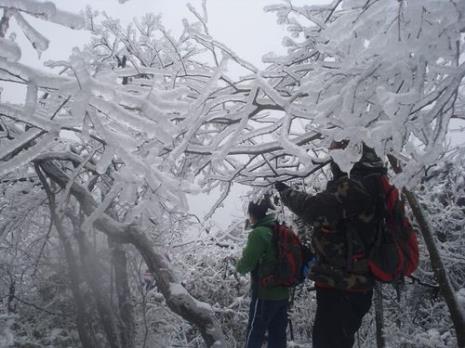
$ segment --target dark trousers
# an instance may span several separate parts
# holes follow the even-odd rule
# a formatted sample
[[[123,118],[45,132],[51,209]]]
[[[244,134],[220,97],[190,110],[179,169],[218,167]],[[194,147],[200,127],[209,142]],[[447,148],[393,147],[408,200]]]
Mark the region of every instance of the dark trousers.
[[[332,289],[323,289],[317,288],[316,297],[317,295],[317,307],[313,331],[313,348],[351,348],[355,340],[355,334],[361,326],[363,316],[370,310],[373,291],[371,290],[364,292],[350,292]]]
[[[261,348],[264,341],[265,333],[268,330],[268,348],[286,348],[286,332],[288,317],[287,318],[288,300],[263,300],[253,296],[251,300],[249,312],[249,318],[245,348]]]

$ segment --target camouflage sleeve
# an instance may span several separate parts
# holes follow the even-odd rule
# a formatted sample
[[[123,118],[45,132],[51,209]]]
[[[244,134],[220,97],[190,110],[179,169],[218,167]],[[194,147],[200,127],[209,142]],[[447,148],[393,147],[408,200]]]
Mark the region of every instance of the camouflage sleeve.
[[[342,205],[335,194],[324,192],[314,195],[313,196],[306,193],[290,189],[281,192],[281,197],[283,204],[287,206],[291,211],[303,219],[308,222],[313,222],[318,219],[323,219],[330,223],[337,221],[342,217]]]
[[[362,186],[348,179],[344,179],[339,181],[334,188],[334,190],[326,190],[315,195],[311,195],[291,189],[284,190],[281,194],[282,202],[294,213],[308,222],[313,222],[317,220],[322,220],[330,224],[335,223],[341,219],[357,215],[367,210],[372,203],[370,195]]]

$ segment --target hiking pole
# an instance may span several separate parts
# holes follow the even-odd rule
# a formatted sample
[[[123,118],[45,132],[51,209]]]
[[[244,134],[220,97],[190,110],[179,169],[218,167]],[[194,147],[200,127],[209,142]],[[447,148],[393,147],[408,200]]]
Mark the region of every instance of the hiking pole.
[[[289,303],[288,314],[288,320],[289,330],[291,341],[294,341],[293,322],[292,324],[291,314],[292,314],[295,297],[295,288],[292,288],[291,291],[291,295]]]
[[[289,329],[291,341],[294,341],[294,337],[293,328],[292,320],[290,318],[288,319]]]

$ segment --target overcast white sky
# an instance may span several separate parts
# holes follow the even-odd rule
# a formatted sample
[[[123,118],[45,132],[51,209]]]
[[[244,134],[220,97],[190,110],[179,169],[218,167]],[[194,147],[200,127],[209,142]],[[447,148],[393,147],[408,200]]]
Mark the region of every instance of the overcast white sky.
[[[209,28],[213,36],[218,40],[224,43],[245,59],[262,68],[261,59],[262,55],[271,51],[278,53],[285,53],[281,45],[282,38],[286,34],[285,28],[276,24],[276,16],[271,13],[265,13],[262,9],[267,5],[281,3],[283,0],[208,0],[207,5],[209,17]],[[135,18],[140,17],[147,13],[162,14],[164,26],[175,34],[180,33],[182,18],[193,18],[186,5],[189,2],[201,11],[202,0],[130,0],[122,5],[116,0],[52,0],[60,9],[72,12],[78,13],[89,5],[95,10],[104,11],[111,17],[120,19],[123,24],[128,24]],[[76,31],[60,28],[55,25],[32,19],[43,34],[50,39],[50,47],[42,56],[41,62],[51,59],[64,59],[68,57],[73,47],[80,46],[88,40],[88,34],[83,31]],[[24,44],[23,49],[23,62],[38,64],[35,52]],[[304,4],[328,3],[330,0],[293,0],[295,4]],[[25,42],[20,33],[17,40],[21,43]]]
[[[282,39],[286,34],[285,28],[276,23],[276,16],[271,13],[264,13],[263,8],[268,5],[279,4],[283,0],[208,0],[207,5],[209,20],[209,30],[213,37],[235,51],[239,56],[260,68],[264,67],[260,57],[269,52],[282,54],[286,51],[281,45]],[[122,24],[128,24],[135,18],[140,17],[147,13],[162,14],[162,20],[166,28],[174,34],[180,34],[183,18],[193,18],[186,5],[190,1],[200,12],[202,0],[130,0],[122,5],[116,0],[53,0],[58,8],[71,12],[78,13],[89,5],[95,10],[104,11],[111,17],[120,19]],[[17,41],[22,49],[22,62],[38,68],[42,67],[44,62],[48,60],[60,60],[68,58],[73,47],[80,47],[88,41],[90,35],[84,31],[76,31],[64,28],[33,18],[28,17],[38,30],[50,40],[50,48],[44,52],[39,60],[36,53],[18,29]],[[214,217],[219,226],[227,227],[234,218],[244,218],[243,206],[246,199],[237,199],[245,193],[246,189],[235,189],[233,195],[225,202],[225,206]],[[21,102],[24,97],[20,87],[10,85],[3,90],[2,100]],[[192,210],[201,217],[209,208],[205,203],[205,196],[190,201]],[[299,5],[324,4],[331,0],[293,0],[294,4]],[[16,29],[13,22],[12,30]]]

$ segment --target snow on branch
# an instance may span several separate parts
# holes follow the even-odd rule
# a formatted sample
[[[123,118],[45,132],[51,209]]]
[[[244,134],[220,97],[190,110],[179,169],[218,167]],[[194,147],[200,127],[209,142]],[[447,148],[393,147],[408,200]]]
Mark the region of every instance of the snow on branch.
[[[21,50],[17,44],[9,40],[4,39],[0,37],[0,56],[8,61],[11,61],[16,62],[20,59],[21,55]]]
[[[68,12],[57,9],[54,3],[49,1],[44,2],[33,0],[0,0],[0,8],[14,9],[55,23],[75,29],[82,29],[84,25],[84,21],[81,16]]]
[[[201,175],[204,183],[210,180],[220,180],[226,193],[231,181],[264,186],[274,181],[309,175],[328,159],[327,146],[334,140],[348,139],[350,145],[334,159],[347,171],[359,159],[362,141],[372,147],[381,156],[391,154],[408,161],[398,183],[415,185],[423,170],[444,154],[450,120],[461,111],[463,71],[461,63],[463,18],[460,7],[450,2],[422,1],[396,2],[384,0],[364,2],[348,0],[321,6],[296,6],[289,2],[266,9],[277,14],[279,22],[289,27],[294,37],[288,40],[288,53],[282,57],[268,56],[269,66],[262,72],[209,35],[207,27],[207,16],[191,8],[199,23],[184,22],[185,30],[177,39],[162,26],[160,17],[146,16],[134,26],[123,28],[118,22],[107,18],[100,23],[92,16],[92,42],[85,50],[74,52],[71,62],[55,62],[48,65],[65,69],[65,76],[45,75],[18,63],[14,45],[1,41],[9,60],[0,60],[0,75],[3,79],[27,84],[30,96],[27,108],[35,112],[30,116],[22,106],[1,105],[2,114],[11,119],[45,131],[70,129],[81,136],[68,142],[91,148],[96,139],[106,146],[97,159],[97,172],[103,175],[108,169],[124,171],[125,179],[143,193],[144,198],[172,207],[185,205],[185,192],[196,191],[192,176]],[[40,99],[41,94],[70,96],[70,104],[53,120],[41,113],[42,107],[30,108],[34,104],[54,105],[51,97]],[[228,76],[228,67],[233,64],[251,74],[240,78]],[[31,13],[31,2],[25,1],[16,11]],[[54,9],[45,6],[42,10],[50,18]],[[14,144],[22,144],[25,140],[19,136]]]
[[[20,154],[16,156],[11,160],[0,164],[0,176],[4,176],[16,170],[21,168],[30,163],[36,158],[48,150],[51,146],[56,140],[58,134],[55,132],[51,132],[45,136],[31,148],[24,151]]]
[[[318,129],[326,140],[326,144],[333,140],[348,139],[352,143],[340,158],[344,158],[347,163],[340,163],[347,171],[358,158],[357,143],[364,142],[373,147],[380,156],[390,153],[397,156],[410,159],[402,176],[398,178],[400,185],[414,185],[421,176],[421,168],[425,168],[436,161],[445,151],[447,129],[460,91],[460,83],[463,79],[462,69],[457,58],[462,55],[463,40],[460,36],[463,18],[463,7],[450,2],[420,1],[399,2],[381,1],[365,2],[345,0],[322,6],[295,6],[289,2],[274,6],[269,6],[266,10],[277,14],[279,22],[288,26],[294,37],[287,56],[266,58],[275,64],[268,69],[271,73],[262,75],[275,81],[274,88],[285,95],[300,93],[307,96],[298,101],[301,107],[311,111],[306,129]]]
[[[22,13],[24,13],[64,26],[74,29],[82,29],[84,26],[84,21],[82,17],[62,10],[58,10],[53,2],[41,2],[33,0],[0,0],[0,7],[4,10],[1,22],[0,37],[4,37],[9,26],[9,20],[12,16],[40,57],[41,53],[47,49],[49,45],[49,40],[40,33],[34,26],[29,23]],[[17,61],[19,58],[11,59]]]
[[[14,17],[17,23],[22,30],[25,35],[30,42],[34,49],[38,52],[39,56],[44,51],[48,49],[49,45],[49,40],[37,31],[33,26],[29,24],[19,12],[15,11],[14,13]]]
[[[0,7],[16,9],[20,11],[35,15],[40,17],[47,18],[51,17],[55,15],[56,7],[54,3],[49,1],[45,2],[41,2],[33,0],[0,0]]]

